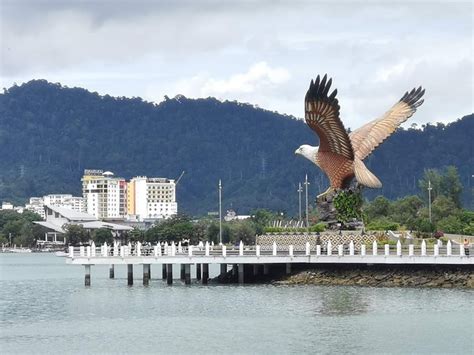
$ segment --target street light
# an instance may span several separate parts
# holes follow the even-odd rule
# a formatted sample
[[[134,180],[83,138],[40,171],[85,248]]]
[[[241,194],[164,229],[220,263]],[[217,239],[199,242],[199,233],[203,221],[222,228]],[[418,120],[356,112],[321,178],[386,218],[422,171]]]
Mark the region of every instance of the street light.
[[[429,203],[429,218],[430,224],[432,223],[432,219],[431,204],[431,191],[432,189],[430,179],[428,182],[428,187]]]
[[[219,193],[219,241],[221,245],[222,243],[222,188],[221,179],[219,179],[219,187],[218,185]]]
[[[308,229],[309,225],[308,216],[309,212],[308,205],[308,186],[309,184],[307,174],[305,176],[305,180],[304,184],[305,186],[306,204],[306,212],[305,210],[306,218],[306,226]]]
[[[301,195],[302,191],[303,191],[301,183],[299,183],[299,187],[297,191],[299,196],[299,222],[301,222],[302,218],[302,214]]]

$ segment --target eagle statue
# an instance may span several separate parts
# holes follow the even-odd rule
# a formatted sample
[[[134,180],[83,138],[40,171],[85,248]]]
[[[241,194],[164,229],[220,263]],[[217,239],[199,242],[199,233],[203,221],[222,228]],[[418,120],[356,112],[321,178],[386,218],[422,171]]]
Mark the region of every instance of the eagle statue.
[[[340,107],[336,97],[337,89],[328,95],[333,79],[327,80],[327,74],[320,80],[319,74],[314,82],[312,79],[305,97],[305,120],[307,124],[319,137],[319,146],[302,145],[294,152],[303,156],[311,161],[324,171],[330,182],[328,190],[318,196],[318,200],[334,190],[348,188],[354,176],[360,185],[372,188],[380,188],[382,185],[380,181],[365,165],[362,161],[369,155],[404,122],[413,115],[416,110],[423,102],[422,97],[426,91],[420,87],[404,94],[402,98],[388,111],[381,117],[376,119],[349,133],[345,129],[339,116]]]

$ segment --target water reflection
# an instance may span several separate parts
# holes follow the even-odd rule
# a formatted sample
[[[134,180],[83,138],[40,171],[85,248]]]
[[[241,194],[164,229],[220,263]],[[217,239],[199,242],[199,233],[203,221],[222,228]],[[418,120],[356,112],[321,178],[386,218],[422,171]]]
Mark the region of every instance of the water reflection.
[[[320,302],[316,304],[317,306],[315,312],[320,315],[331,316],[338,316],[357,315],[367,313],[369,308],[369,303],[359,288],[351,287],[345,287],[322,287],[319,294],[320,298]]]

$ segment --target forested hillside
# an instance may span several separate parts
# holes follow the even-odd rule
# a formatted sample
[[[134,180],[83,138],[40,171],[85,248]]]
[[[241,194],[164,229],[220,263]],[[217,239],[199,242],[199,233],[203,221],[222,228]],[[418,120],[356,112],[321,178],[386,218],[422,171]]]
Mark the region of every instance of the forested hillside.
[[[317,138],[302,120],[235,102],[221,102],[212,98],[194,100],[181,97],[166,100],[158,105],[134,98],[102,96],[80,88],[69,88],[38,79],[19,86],[13,86],[0,95],[0,199],[23,204],[28,197],[52,193],[66,193],[81,194],[80,179],[85,168],[110,170],[126,178],[142,175],[177,178],[182,170],[186,172],[178,186],[178,202],[181,211],[195,215],[217,210],[217,181],[222,178],[224,189],[224,208],[234,208],[241,214],[260,207],[296,213],[298,204],[297,186],[307,172],[310,179],[310,193],[313,197],[328,186],[319,170],[308,161],[293,154],[300,144],[317,144]],[[419,192],[418,182],[425,169],[453,165],[457,167],[464,187],[463,202],[466,207],[472,208],[472,192],[474,159],[473,154],[474,118],[472,114],[448,125],[428,125],[419,130],[415,129],[401,130],[384,143],[367,161],[367,165],[382,181],[384,189],[365,192],[368,199],[381,194],[391,199]]]

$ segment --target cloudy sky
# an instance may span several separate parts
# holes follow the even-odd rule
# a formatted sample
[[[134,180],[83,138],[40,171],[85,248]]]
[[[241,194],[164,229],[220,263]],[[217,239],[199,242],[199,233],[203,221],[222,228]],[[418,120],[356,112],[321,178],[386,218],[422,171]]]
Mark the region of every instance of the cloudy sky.
[[[333,85],[338,88],[342,119],[346,125],[354,128],[386,111],[408,89],[420,85],[426,88],[425,103],[409,123],[448,122],[473,112],[473,6],[471,1],[389,1],[221,1],[43,0],[1,0],[1,48],[0,77],[2,88],[39,78],[116,96],[140,96],[149,101],[161,102],[164,96],[215,97],[222,100],[235,100],[303,118],[303,99],[310,80],[321,72],[333,76]]]

